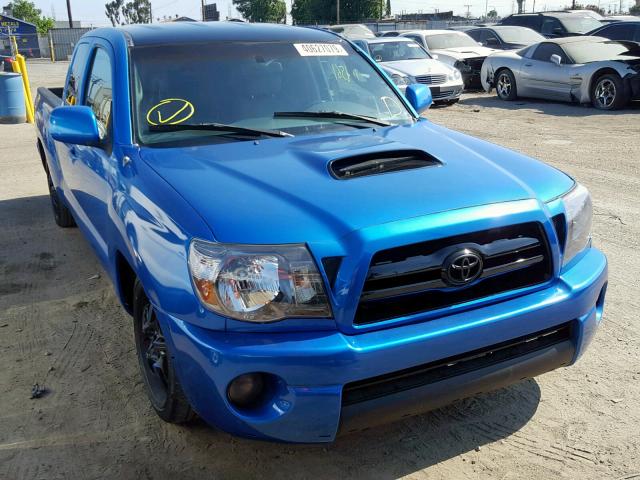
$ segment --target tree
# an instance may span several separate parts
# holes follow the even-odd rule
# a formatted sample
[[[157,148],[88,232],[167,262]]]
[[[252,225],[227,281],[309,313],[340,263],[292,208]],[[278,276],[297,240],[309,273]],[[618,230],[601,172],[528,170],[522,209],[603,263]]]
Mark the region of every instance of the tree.
[[[233,4],[245,19],[251,22],[276,23],[286,23],[286,5],[284,0],[233,0]]]
[[[336,23],[336,0],[293,0],[291,13],[294,23],[299,24],[329,24]],[[384,4],[377,0],[340,0],[340,22],[351,23],[380,18],[385,8]]]
[[[122,7],[125,0],[114,0],[105,4],[105,13],[107,17],[111,22],[114,27],[121,24],[120,16]]]
[[[11,15],[16,18],[35,24],[39,35],[46,35],[50,29],[55,26],[55,21],[53,18],[42,16],[42,11],[36,7],[34,3],[27,0],[14,0],[4,7],[6,10],[11,11]]]
[[[524,12],[523,11],[524,0],[517,0],[518,9],[518,13],[520,14]]]
[[[601,8],[596,5],[592,4],[585,5],[579,4],[574,2],[572,6],[568,7],[565,7],[565,10],[574,10],[572,9],[584,10],[584,9],[593,11],[598,13],[601,15],[606,15],[604,8]]]
[[[487,13],[487,18],[489,19],[493,19],[493,20],[497,19],[498,15],[497,11],[494,8]]]
[[[637,4],[637,5],[630,7],[629,12],[630,15],[633,15],[640,16],[640,4]]]
[[[385,15],[387,18],[391,17],[391,0],[387,0],[386,4]]]
[[[113,0],[105,4],[105,14],[111,22],[113,26],[128,24],[140,24],[151,23],[151,7],[150,0],[132,0],[125,4],[123,0]]]

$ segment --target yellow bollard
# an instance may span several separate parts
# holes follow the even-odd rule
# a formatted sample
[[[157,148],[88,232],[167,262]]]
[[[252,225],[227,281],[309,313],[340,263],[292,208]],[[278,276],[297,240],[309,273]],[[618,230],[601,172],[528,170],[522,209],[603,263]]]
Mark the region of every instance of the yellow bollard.
[[[55,62],[55,53],[53,41],[51,36],[49,36],[50,58],[51,57],[51,62]]]
[[[29,80],[24,56],[18,54],[15,61],[11,63],[13,71],[21,74],[23,85],[25,100],[26,114],[28,123],[34,123],[34,104],[32,98]]]

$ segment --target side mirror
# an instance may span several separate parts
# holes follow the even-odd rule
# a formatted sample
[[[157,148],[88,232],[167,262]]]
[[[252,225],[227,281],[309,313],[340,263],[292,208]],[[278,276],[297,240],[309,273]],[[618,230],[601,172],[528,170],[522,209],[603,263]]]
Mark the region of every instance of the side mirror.
[[[99,145],[102,140],[98,127],[97,120],[91,108],[86,106],[63,106],[55,108],[51,111],[50,120],[50,132],[53,139],[61,142],[80,145],[95,146]]]
[[[559,27],[555,27],[552,32],[555,35],[562,36],[564,34],[563,29]]]
[[[498,45],[498,42],[496,38],[492,37],[486,39],[486,45],[494,45],[492,46]]]
[[[560,55],[554,54],[550,56],[550,61],[558,66],[560,66],[562,62],[562,59]]]
[[[430,88],[423,84],[412,84],[406,87],[405,96],[411,105],[419,114],[427,110],[432,105],[433,101],[432,94]]]

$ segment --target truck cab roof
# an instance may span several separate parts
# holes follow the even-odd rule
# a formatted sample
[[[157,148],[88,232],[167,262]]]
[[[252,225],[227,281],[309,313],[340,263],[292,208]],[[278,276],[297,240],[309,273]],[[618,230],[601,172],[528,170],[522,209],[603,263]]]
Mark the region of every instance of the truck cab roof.
[[[270,24],[254,24],[239,22],[177,22],[166,24],[151,24],[129,25],[117,27],[107,27],[94,30],[87,35],[109,38],[123,34],[130,46],[144,46],[168,44],[206,43],[208,42],[225,41],[270,42],[276,41],[303,42],[338,42],[343,41],[337,34],[321,29]]]

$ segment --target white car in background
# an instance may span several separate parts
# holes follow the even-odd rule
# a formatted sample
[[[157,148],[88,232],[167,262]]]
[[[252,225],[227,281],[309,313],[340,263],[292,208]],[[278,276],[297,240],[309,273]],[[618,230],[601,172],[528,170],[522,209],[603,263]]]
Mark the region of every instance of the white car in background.
[[[435,104],[448,105],[458,102],[464,87],[460,71],[434,58],[422,47],[411,39],[400,37],[380,37],[373,39],[352,39],[354,43],[371,56],[387,73],[403,94],[409,84],[420,83],[429,86]]]
[[[487,56],[500,50],[498,50],[482,46],[467,34],[461,31],[445,30],[415,30],[401,34],[402,36],[412,39],[422,46],[437,59],[459,70],[462,74],[465,88],[470,89],[481,89],[480,72],[483,62]]]

